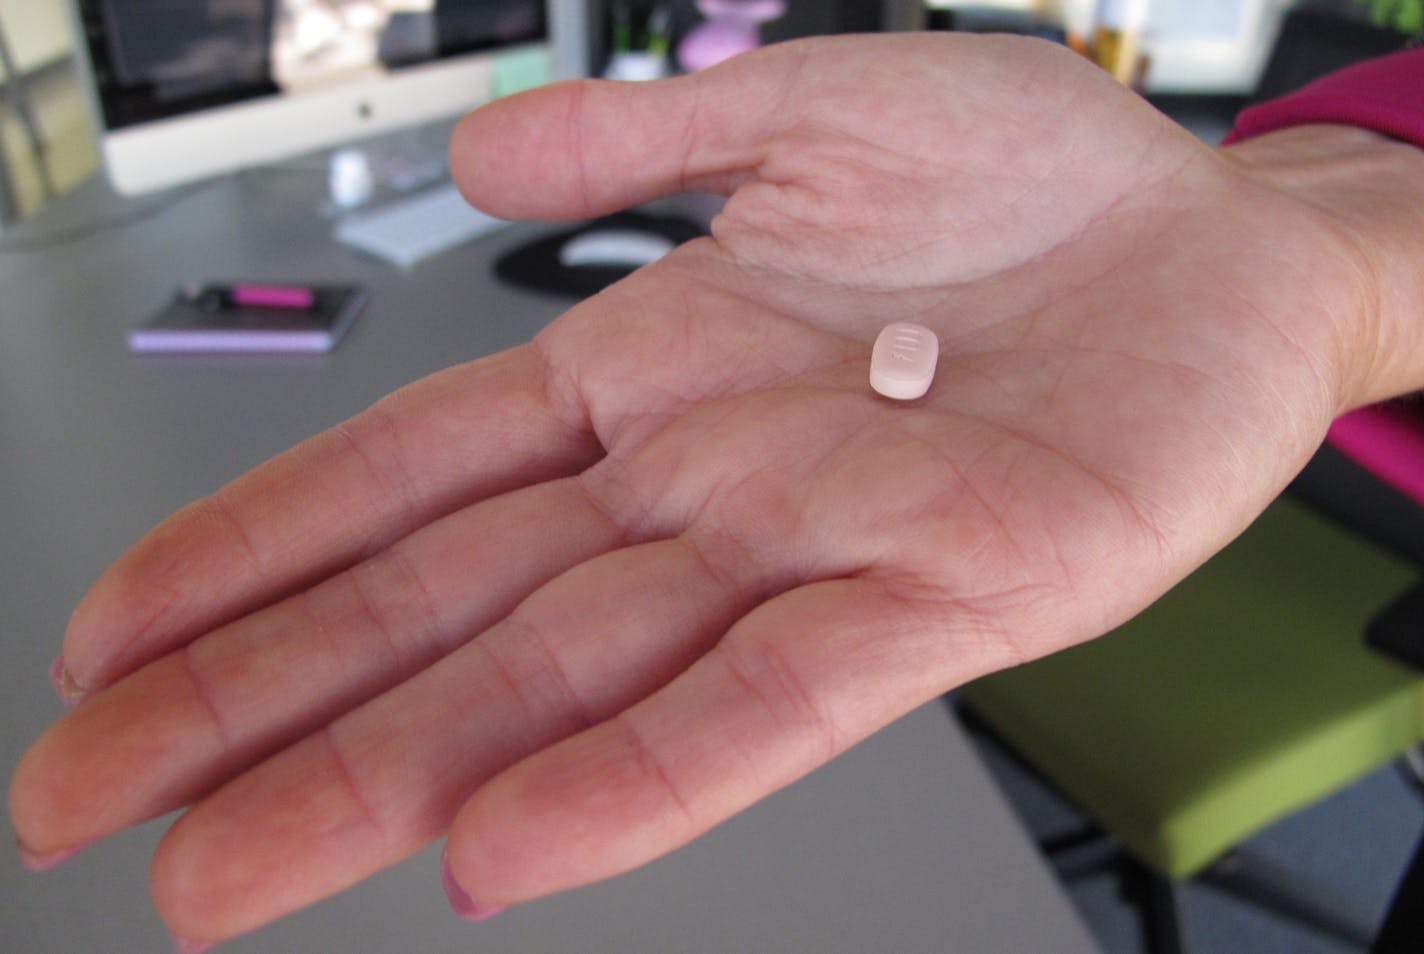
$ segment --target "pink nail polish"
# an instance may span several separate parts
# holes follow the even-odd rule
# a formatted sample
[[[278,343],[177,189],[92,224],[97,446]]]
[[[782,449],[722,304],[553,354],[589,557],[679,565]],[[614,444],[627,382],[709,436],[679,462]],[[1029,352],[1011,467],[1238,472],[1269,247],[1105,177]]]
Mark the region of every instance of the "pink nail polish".
[[[176,954],[202,954],[212,948],[214,944],[191,941],[174,934],[170,935]]]
[[[455,914],[465,920],[473,922],[484,921],[497,915],[503,909],[483,906],[474,901],[455,879],[449,865],[448,850],[441,854],[441,881],[450,905]]]
[[[49,677],[54,690],[66,707],[72,708],[84,700],[89,693],[76,683],[65,667],[63,656],[58,656],[50,666]]]
[[[35,852],[27,847],[16,837],[15,843],[18,856],[23,867],[31,873],[40,873],[51,869],[61,864],[79,853],[85,846],[78,846],[46,854]]]

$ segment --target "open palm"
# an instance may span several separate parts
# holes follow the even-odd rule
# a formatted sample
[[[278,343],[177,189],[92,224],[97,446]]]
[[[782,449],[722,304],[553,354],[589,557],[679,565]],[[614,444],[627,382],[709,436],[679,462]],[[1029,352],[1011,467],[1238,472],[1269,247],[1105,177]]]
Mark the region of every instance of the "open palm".
[[[39,740],[16,772],[9,805],[30,859],[41,863],[135,822],[193,802],[160,845],[152,878],[159,909],[178,935],[203,941],[229,938],[349,885],[448,833],[452,877],[487,910],[624,871],[679,845],[938,693],[973,677],[1098,635],[1135,613],[1246,525],[1313,450],[1343,398],[1334,316],[1350,309],[1348,246],[1304,206],[1259,185],[1073,55],[1038,42],[922,36],[811,41],[767,50],[701,75],[646,86],[560,85],[497,103],[465,121],[452,149],[459,182],[476,204],[510,217],[583,217],[686,188],[730,194],[709,238],[697,240],[563,316],[529,345],[424,379],[182,511],[151,532],[94,585],[66,633],[63,685],[88,698]],[[941,337],[939,374],[927,397],[901,405],[868,389],[869,343],[887,322],[924,323]]]

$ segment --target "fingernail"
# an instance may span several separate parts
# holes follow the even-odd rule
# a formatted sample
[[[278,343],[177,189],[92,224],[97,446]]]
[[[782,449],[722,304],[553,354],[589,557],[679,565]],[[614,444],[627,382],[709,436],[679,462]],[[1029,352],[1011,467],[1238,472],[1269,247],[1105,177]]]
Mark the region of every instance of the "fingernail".
[[[212,948],[214,944],[191,941],[174,934],[170,935],[176,954],[202,954]]]
[[[50,668],[49,677],[54,690],[65,706],[72,708],[79,704],[89,693],[75,681],[66,668],[62,655],[55,659]]]
[[[455,914],[465,920],[473,922],[484,921],[497,915],[503,909],[483,906],[474,901],[455,880],[449,864],[448,849],[441,854],[441,881],[450,905]]]
[[[24,845],[17,837],[15,841],[16,850],[22,865],[26,870],[32,873],[40,873],[54,868],[82,851],[84,846],[79,846],[46,854],[33,851]]]

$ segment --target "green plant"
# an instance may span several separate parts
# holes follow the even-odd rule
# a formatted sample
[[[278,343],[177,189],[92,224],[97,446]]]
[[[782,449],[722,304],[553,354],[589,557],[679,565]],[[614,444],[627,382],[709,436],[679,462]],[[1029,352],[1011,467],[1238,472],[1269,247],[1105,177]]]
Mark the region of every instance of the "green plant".
[[[1371,7],[1373,20],[1377,26],[1390,27],[1407,34],[1419,34],[1424,32],[1424,0],[1357,0],[1357,2],[1366,3]]]

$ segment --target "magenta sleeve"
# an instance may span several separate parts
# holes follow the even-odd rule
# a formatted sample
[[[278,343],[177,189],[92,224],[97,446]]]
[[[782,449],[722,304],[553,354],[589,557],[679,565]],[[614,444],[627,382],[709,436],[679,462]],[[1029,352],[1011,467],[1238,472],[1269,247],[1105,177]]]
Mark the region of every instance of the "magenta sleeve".
[[[1414,49],[1369,61],[1329,75],[1297,91],[1241,112],[1224,143],[1229,144],[1287,127],[1318,123],[1356,125],[1424,148],[1424,49]],[[1362,408],[1339,418],[1330,429],[1329,442],[1357,464],[1424,506],[1424,402],[1415,399]]]
[[[1343,124],[1365,128],[1424,147],[1424,48],[1409,50],[1365,62],[1329,75],[1294,92],[1243,111],[1237,118],[1232,131],[1224,141],[1228,144],[1287,127],[1315,123]]]

